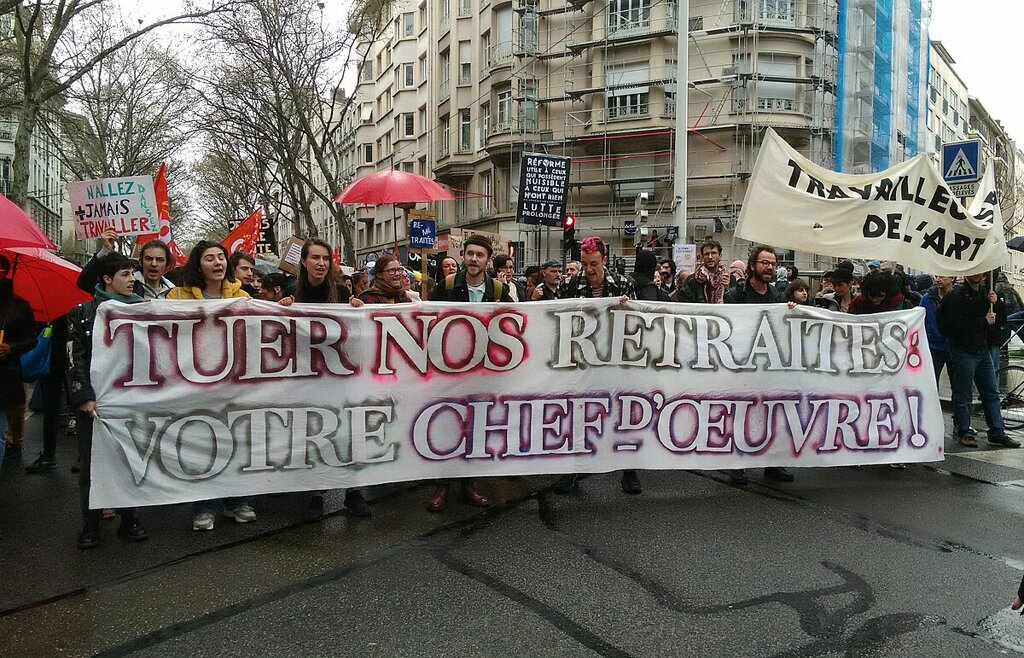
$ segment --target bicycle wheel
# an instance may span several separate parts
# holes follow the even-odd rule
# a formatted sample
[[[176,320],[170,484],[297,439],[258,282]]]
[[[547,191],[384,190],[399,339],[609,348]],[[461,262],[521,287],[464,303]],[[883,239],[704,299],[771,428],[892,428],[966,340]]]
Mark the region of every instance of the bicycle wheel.
[[[1024,427],[1024,366],[1016,365],[1009,365],[998,369],[996,373],[1000,392],[1000,406],[1006,430],[1016,430]]]

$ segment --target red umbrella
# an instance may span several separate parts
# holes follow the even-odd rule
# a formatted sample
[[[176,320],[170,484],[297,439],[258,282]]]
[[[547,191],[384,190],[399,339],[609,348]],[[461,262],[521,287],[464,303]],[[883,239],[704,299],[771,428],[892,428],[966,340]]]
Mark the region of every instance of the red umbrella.
[[[76,287],[81,268],[59,257],[44,249],[24,247],[16,247],[7,249],[0,248],[0,252],[10,260],[12,264],[10,275],[13,279],[13,293],[24,299],[31,305],[35,320],[49,322],[68,313],[75,305],[90,300],[92,296]]]
[[[0,248],[15,247],[35,247],[47,249],[53,249],[57,248],[47,236],[19,207],[4,196],[0,194]]]
[[[351,183],[335,197],[335,202],[342,203],[376,205],[394,203],[407,203],[446,200],[454,200],[453,196],[442,186],[429,178],[400,170],[384,170],[360,177]]]

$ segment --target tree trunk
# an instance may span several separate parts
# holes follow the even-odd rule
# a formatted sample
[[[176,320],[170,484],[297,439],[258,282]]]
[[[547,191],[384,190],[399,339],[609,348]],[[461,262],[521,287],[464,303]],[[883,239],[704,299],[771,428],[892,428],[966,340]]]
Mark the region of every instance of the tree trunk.
[[[343,249],[344,259],[346,263],[354,266],[356,262],[353,222],[345,215],[344,207],[340,204],[336,203],[332,205],[332,211],[337,219],[341,232],[342,240],[344,245]]]
[[[32,132],[35,128],[38,116],[38,112],[29,98],[24,98],[18,113],[12,167],[11,200],[29,214],[28,198],[31,167],[30,159],[31,139]]]

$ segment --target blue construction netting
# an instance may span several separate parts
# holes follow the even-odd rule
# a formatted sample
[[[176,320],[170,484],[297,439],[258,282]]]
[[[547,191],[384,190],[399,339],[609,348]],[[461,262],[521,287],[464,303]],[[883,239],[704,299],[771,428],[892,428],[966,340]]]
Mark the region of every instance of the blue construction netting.
[[[928,50],[922,38],[923,34],[922,25],[922,0],[910,0],[909,39],[908,61],[907,118],[905,138],[906,156],[911,157],[918,154],[920,147],[919,140],[921,136],[919,132],[922,120],[921,112],[922,104],[927,112],[927,103],[923,103],[922,96],[922,63],[924,72],[928,70]]]
[[[892,81],[893,31],[893,0],[877,0],[876,5],[875,45],[874,56],[874,78],[872,106],[871,166],[874,171],[881,171],[890,165]]]
[[[835,129],[833,141],[834,147],[834,156],[833,170],[838,171],[843,171],[843,161],[845,133],[844,126],[846,81],[845,76],[845,62],[847,47],[846,39],[847,31],[847,0],[838,0],[838,60],[836,102]]]

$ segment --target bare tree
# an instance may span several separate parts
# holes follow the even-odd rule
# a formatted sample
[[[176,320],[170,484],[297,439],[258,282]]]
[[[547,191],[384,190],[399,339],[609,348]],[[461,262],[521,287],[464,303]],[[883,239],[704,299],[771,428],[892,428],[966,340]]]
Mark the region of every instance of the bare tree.
[[[259,191],[264,195],[277,191],[280,203],[292,218],[296,234],[316,235],[317,229],[309,213],[314,204],[325,204],[337,218],[344,240],[345,259],[354,261],[353,222],[332,200],[340,190],[340,156],[336,148],[342,119],[351,108],[352,98],[342,92],[342,81],[346,75],[360,75],[365,64],[357,46],[379,40],[390,27],[394,0],[362,0],[351,10],[345,31],[335,29],[331,21],[324,21],[317,0],[250,0],[242,10],[218,16],[212,25],[210,50],[216,52],[219,65],[208,73],[206,86],[210,109],[209,132],[221,139],[231,139],[240,153],[252,159],[268,189]],[[325,186],[317,183],[317,177],[327,182]]]
[[[30,139],[44,113],[59,107],[64,94],[105,59],[144,36],[165,26],[204,20],[237,5],[237,0],[212,0],[208,7],[189,6],[180,14],[143,24],[111,41],[103,47],[92,50],[87,35],[89,25],[103,24],[104,16],[117,13],[115,3],[110,0],[0,0],[0,11],[13,19],[12,47],[8,49],[16,58],[14,83],[6,87],[6,103],[14,108],[14,118],[17,122],[12,178],[12,200],[23,206],[27,203],[29,179],[29,157]]]

